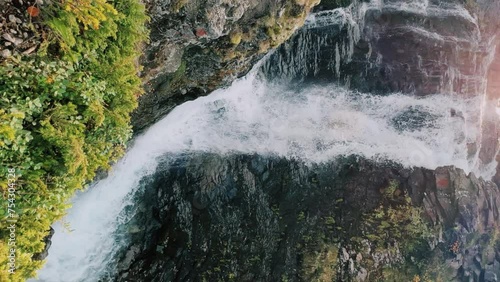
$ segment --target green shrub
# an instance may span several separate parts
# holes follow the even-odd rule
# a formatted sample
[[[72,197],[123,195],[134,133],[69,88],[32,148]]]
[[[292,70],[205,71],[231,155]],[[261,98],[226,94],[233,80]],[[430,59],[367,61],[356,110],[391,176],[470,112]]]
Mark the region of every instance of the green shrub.
[[[122,155],[127,141],[131,135],[130,114],[137,104],[137,97],[142,93],[137,64],[141,42],[147,39],[145,10],[138,0],[94,1],[89,0],[67,1],[47,8],[44,20],[50,31],[44,49],[32,56],[14,57],[0,64],[0,187],[4,196],[0,211],[0,216],[7,217],[8,169],[15,169],[17,189],[14,209],[18,216],[16,226],[16,241],[17,269],[14,275],[8,275],[7,260],[8,247],[7,240],[0,241],[0,281],[22,281],[33,276],[43,263],[32,259],[33,255],[42,251],[44,247],[43,240],[51,224],[62,217],[68,207],[68,199],[79,189],[94,178],[96,170],[109,168],[110,162]],[[2,222],[0,229],[0,238],[8,238],[7,222]],[[67,3],[86,4],[74,9],[65,7]]]

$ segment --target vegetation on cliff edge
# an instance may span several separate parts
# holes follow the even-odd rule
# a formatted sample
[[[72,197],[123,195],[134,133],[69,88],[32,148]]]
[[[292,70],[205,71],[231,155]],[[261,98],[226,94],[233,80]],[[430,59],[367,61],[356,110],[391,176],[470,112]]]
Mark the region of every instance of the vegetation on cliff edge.
[[[95,177],[96,171],[109,168],[109,163],[123,154],[126,142],[131,134],[129,115],[137,105],[137,97],[142,93],[140,80],[137,75],[139,68],[137,61],[141,42],[147,39],[146,23],[147,19],[143,5],[137,0],[61,0],[39,7],[43,30],[34,31],[42,34],[43,39],[36,53],[29,55],[14,55],[0,63],[0,189],[2,193],[0,237],[0,281],[22,281],[33,276],[44,263],[36,258],[45,248],[44,240],[52,223],[64,216],[70,197]],[[15,253],[15,271],[11,271],[8,261],[10,252]],[[13,223],[6,220],[15,220],[15,232],[6,228]],[[15,241],[7,239],[15,237]]]

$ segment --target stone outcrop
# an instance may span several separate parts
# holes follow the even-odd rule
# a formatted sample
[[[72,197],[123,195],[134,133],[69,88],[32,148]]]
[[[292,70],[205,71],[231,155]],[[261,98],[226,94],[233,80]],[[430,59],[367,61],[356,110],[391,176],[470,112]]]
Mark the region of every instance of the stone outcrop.
[[[441,167],[430,175],[418,169],[412,172],[409,183],[413,191],[425,191],[423,195],[419,193],[426,213],[433,223],[444,226],[442,237],[453,242],[447,246],[452,250],[453,255],[447,257],[446,261],[450,271],[448,275],[456,281],[496,281],[500,275],[500,240],[498,236],[500,228],[500,191],[494,183],[478,179],[473,175],[466,175],[462,170],[451,167]]]
[[[150,25],[151,30],[150,43],[144,47],[144,55],[141,60],[144,69],[141,74],[144,81],[146,92],[139,100],[139,107],[133,115],[132,121],[135,132],[139,132],[165,115],[175,106],[189,100],[205,95],[218,88],[228,85],[234,78],[244,75],[270,49],[277,46],[290,37],[296,29],[302,25],[311,8],[319,2],[315,0],[254,0],[248,1],[226,0],[195,1],[175,0],[168,1],[158,0],[144,0],[151,20]]]
[[[396,165],[375,163],[353,157],[324,164],[308,166],[298,161],[247,155],[222,157],[208,154],[197,154],[163,162],[154,175],[143,179],[142,184],[149,188],[135,200],[142,205],[129,227],[132,243],[123,253],[115,281],[227,281],[233,279],[237,281],[311,281],[320,276],[326,279],[346,281],[372,281],[380,274],[381,266],[402,263],[401,251],[394,253],[380,253],[373,250],[355,251],[352,238],[363,238],[370,246],[370,237],[360,231],[366,215],[374,212],[381,204],[388,185],[395,181],[398,188],[393,195],[409,195],[413,206],[422,208],[434,231],[420,255],[428,259],[436,258],[434,262],[441,270],[452,274],[453,281],[495,281],[499,274],[500,248],[497,237],[499,220],[500,191],[495,184],[477,178],[453,167],[442,167],[434,171],[423,169],[406,169]],[[406,242],[394,242],[402,246]]]
[[[38,15],[39,9],[32,5],[36,5],[36,1],[32,0],[23,1],[13,0],[2,0],[0,3],[0,62],[7,58],[12,56],[27,55],[34,53],[42,42],[42,33],[45,32],[39,16]],[[33,17],[27,11],[32,11]]]

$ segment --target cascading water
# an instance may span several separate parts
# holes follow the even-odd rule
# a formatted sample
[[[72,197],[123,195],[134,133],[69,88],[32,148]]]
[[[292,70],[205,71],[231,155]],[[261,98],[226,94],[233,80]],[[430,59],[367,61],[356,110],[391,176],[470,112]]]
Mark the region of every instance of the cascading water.
[[[382,95],[398,92],[419,96],[435,95],[436,93],[468,99],[472,97],[482,101],[473,108],[477,113],[465,120],[467,129],[479,131],[468,135],[467,141],[470,153],[470,162],[475,167],[474,172],[487,170],[492,173],[495,168],[494,156],[498,154],[497,136],[499,119],[494,109],[497,102],[494,96],[497,91],[489,90],[487,85],[495,79],[487,79],[488,72],[495,57],[496,51],[494,39],[484,37],[476,19],[462,6],[455,3],[422,0],[416,1],[381,1],[361,2],[348,8],[316,13],[308,19],[308,27],[300,30],[295,36],[276,51],[264,65],[263,70],[264,76],[270,80],[290,84],[302,83],[317,84],[332,82],[366,93]]]
[[[421,99],[399,94],[383,97],[362,95],[333,86],[304,88],[297,93],[261,82],[251,76],[237,82],[230,88],[182,105],[138,138],[124,159],[115,166],[109,176],[75,198],[73,206],[65,220],[71,225],[72,232],[68,233],[59,225],[55,226],[56,231],[47,264],[40,274],[41,281],[95,281],[105,272],[119,246],[114,233],[129,218],[120,218],[124,208],[133,205],[129,200],[138,187],[140,178],[154,170],[157,156],[170,153],[205,151],[221,154],[240,153],[255,153],[263,155],[277,155],[304,159],[309,162],[320,162],[351,154],[356,154],[381,161],[390,160],[399,162],[407,166],[423,166],[429,168],[452,164],[470,171],[467,159],[465,140],[467,136],[462,117],[450,117],[450,110],[462,111],[465,119],[471,114],[466,111],[479,103],[474,100],[467,101],[439,95]]]
[[[155,170],[160,157],[191,152],[210,152],[223,155],[237,153],[281,156],[300,159],[308,163],[319,163],[350,155],[358,155],[381,162],[394,161],[408,167],[419,166],[433,169],[438,166],[453,165],[489,178],[493,175],[491,167],[478,167],[475,152],[469,152],[467,147],[481,136],[481,109],[484,103],[482,95],[466,97],[446,94],[421,97],[399,94],[380,96],[359,93],[331,83],[291,88],[282,84],[268,82],[255,70],[229,87],[180,106],[138,138],[122,160],[116,164],[108,177],[94,184],[88,191],[81,193],[74,198],[72,208],[64,221],[70,225],[71,232],[65,231],[64,224],[57,224],[47,264],[39,274],[38,281],[97,281],[105,275],[114,275],[116,255],[127,242],[126,232],[119,228],[134,215],[133,195],[141,188],[140,179]],[[353,14],[353,9],[324,12],[309,19],[307,28],[312,29],[326,25],[349,26],[347,42],[334,46],[330,66],[338,76],[341,71],[340,64],[353,59],[354,46],[360,39],[363,25],[355,22],[380,3],[365,3]],[[421,5],[391,2],[386,9],[405,9],[409,12],[434,9],[425,0]],[[311,62],[310,58],[303,57],[299,60]],[[283,73],[286,67],[283,63],[279,65]],[[450,13],[461,14],[451,8]]]

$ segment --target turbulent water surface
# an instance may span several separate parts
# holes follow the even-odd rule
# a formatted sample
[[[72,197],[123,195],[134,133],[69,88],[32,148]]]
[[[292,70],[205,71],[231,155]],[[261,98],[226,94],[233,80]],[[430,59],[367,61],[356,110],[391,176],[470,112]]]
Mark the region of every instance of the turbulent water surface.
[[[96,281],[105,274],[113,271],[115,255],[126,242],[126,232],[119,227],[133,216],[135,206],[131,198],[140,187],[139,182],[142,177],[153,172],[160,157],[171,154],[195,152],[209,152],[221,154],[252,153],[301,159],[307,163],[319,163],[354,154],[381,162],[394,161],[408,167],[419,166],[432,169],[444,165],[454,165],[470,172],[475,172],[485,177],[492,177],[494,164],[486,167],[479,166],[478,153],[467,149],[481,138],[481,116],[484,99],[481,95],[466,97],[444,93],[421,97],[396,93],[381,96],[359,93],[331,83],[311,86],[291,87],[285,84],[267,82],[254,71],[228,88],[180,106],[134,141],[133,145],[124,158],[116,164],[108,177],[96,183],[87,192],[81,193],[74,198],[73,207],[62,223],[56,224],[47,264],[39,274],[38,281]],[[352,46],[344,45],[333,49],[333,59],[337,60],[349,53]],[[333,22],[346,21],[345,12],[339,11],[331,15]],[[407,3],[407,10],[417,12],[426,7]],[[311,18],[310,26],[331,24]],[[350,34],[357,40],[359,30],[353,29]],[[458,13],[452,9],[448,9],[448,13]]]
[[[236,153],[254,153],[298,158],[316,163],[354,154],[381,161],[392,160],[408,166],[422,166],[428,168],[452,164],[470,171],[474,169],[474,158],[467,159],[466,140],[473,140],[478,132],[466,123],[469,115],[476,113],[466,110],[478,107],[478,101],[458,99],[444,95],[437,95],[426,98],[419,98],[397,94],[386,96],[371,96],[351,92],[333,85],[290,90],[260,82],[253,75],[237,82],[230,88],[182,105],[136,140],[127,155],[113,169],[109,177],[96,183],[88,192],[77,195],[73,206],[65,220],[70,226],[65,228],[57,224],[47,264],[38,278],[47,281],[73,281],[96,280],[106,270],[106,265],[112,263],[120,237],[116,232],[119,225],[127,221],[127,215],[132,215],[133,205],[129,200],[137,188],[141,177],[153,171],[156,164],[155,158],[166,153],[192,152],[201,151],[223,154]],[[463,114],[453,117],[449,114],[452,109]]]

